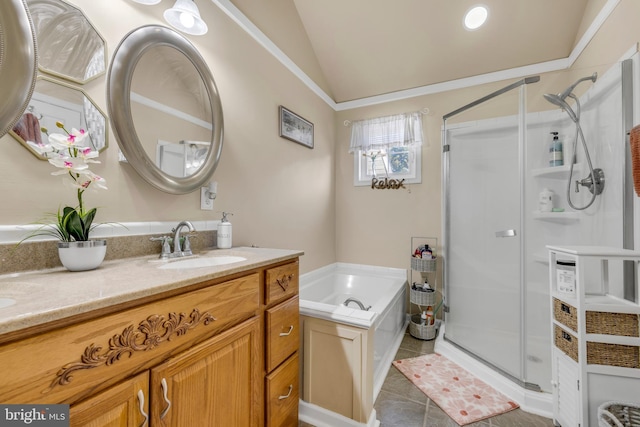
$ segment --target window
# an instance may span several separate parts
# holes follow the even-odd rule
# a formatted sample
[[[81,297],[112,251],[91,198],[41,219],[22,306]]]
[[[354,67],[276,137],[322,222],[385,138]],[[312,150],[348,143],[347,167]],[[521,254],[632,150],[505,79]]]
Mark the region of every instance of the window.
[[[354,153],[354,185],[359,186],[371,185],[373,178],[382,179],[386,178],[400,180],[404,179],[403,184],[412,184],[421,182],[421,146],[409,146],[405,147],[399,146],[386,149],[370,150],[366,151],[360,150]]]
[[[372,180],[394,179],[405,184],[420,183],[421,177],[422,113],[417,112],[353,122],[350,149],[354,156],[354,186],[372,185]]]

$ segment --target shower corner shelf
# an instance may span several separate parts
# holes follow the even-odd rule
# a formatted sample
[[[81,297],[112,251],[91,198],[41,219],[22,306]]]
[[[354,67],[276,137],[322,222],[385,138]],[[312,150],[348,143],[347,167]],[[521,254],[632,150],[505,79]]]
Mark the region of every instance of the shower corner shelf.
[[[575,221],[579,221],[580,217],[578,212],[542,212],[537,210],[532,213],[532,218],[538,220],[562,222]]]
[[[546,167],[534,169],[533,168],[531,176],[541,178],[564,179],[568,177],[570,172],[570,165],[564,165],[562,166]],[[579,163],[574,165],[573,172],[575,173],[579,173],[583,166]]]

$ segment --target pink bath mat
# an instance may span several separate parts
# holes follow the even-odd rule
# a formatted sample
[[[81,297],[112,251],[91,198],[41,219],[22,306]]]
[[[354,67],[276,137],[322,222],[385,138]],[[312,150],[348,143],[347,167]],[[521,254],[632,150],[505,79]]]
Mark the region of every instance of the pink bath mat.
[[[519,405],[477,378],[464,369],[439,354],[435,353],[418,357],[394,361],[393,365],[454,420],[461,426],[475,422],[516,409]]]

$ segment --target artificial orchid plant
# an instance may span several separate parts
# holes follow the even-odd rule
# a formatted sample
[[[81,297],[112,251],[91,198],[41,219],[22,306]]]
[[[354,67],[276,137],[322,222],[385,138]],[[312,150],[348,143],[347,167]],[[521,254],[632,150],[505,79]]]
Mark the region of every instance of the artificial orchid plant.
[[[40,144],[35,148],[47,158],[50,164],[61,169],[52,173],[52,175],[62,175],[70,179],[65,179],[65,185],[69,186],[76,190],[78,203],[76,207],[65,206],[55,214],[56,220],[55,224],[45,224],[28,237],[38,235],[47,235],[55,237],[64,242],[81,241],[88,241],[90,233],[95,226],[93,222],[97,208],[87,210],[83,202],[83,194],[88,188],[92,187],[107,189],[105,179],[92,172],[89,168],[89,163],[100,163],[97,159],[99,152],[83,145],[84,140],[90,135],[83,129],[78,130],[73,128],[69,133],[62,122],[56,122],[56,126],[64,131],[64,134],[55,133],[49,135],[46,128],[42,128],[42,132],[48,135],[49,144]]]

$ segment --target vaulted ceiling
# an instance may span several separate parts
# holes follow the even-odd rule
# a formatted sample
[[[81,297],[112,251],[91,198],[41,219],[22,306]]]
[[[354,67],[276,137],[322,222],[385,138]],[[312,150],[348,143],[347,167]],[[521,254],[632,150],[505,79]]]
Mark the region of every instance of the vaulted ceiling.
[[[340,103],[441,84],[462,79],[567,59],[579,44],[598,15],[613,0],[326,0],[277,0],[290,3],[289,14],[297,16],[307,37],[322,74],[319,84],[334,102]],[[484,26],[474,32],[464,29],[462,23],[465,12],[479,2],[489,8],[489,18]],[[234,0],[234,4],[254,21],[270,39],[277,40],[276,30],[260,22],[266,15],[253,13],[250,9],[256,2],[247,0]]]

